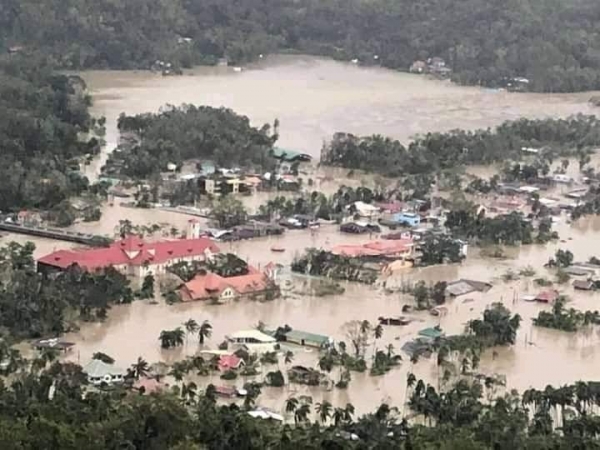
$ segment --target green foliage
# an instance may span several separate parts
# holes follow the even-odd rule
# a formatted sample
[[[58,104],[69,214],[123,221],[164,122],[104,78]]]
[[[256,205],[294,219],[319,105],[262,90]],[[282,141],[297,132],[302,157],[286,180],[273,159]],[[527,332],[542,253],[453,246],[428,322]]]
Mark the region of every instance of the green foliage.
[[[177,347],[183,345],[185,333],[181,327],[177,327],[176,329],[172,330],[165,330],[161,331],[159,338],[161,345],[162,349],[168,349],[173,347]]]
[[[441,170],[452,169],[464,165],[489,164],[513,159],[518,160],[523,156],[522,147],[531,145],[540,146],[551,145],[575,148],[591,147],[600,144],[600,124],[594,116],[576,116],[568,119],[541,119],[537,120],[521,119],[517,121],[503,123],[494,130],[482,130],[472,131],[456,130],[444,133],[429,133],[418,138],[405,147],[397,141],[377,135],[361,137],[346,133],[336,133],[331,141],[323,148],[321,160],[324,164],[371,171],[390,176],[425,174],[433,174]],[[519,165],[515,170],[518,176],[523,170]]]
[[[220,378],[226,380],[233,380],[237,378],[238,376],[237,372],[233,370],[227,370],[221,374]]]
[[[277,370],[278,371],[268,372],[266,376],[266,382],[269,386],[276,387],[280,387],[284,386],[285,382],[285,380],[281,371]]]
[[[500,303],[494,303],[490,308],[485,310],[482,319],[471,320],[466,329],[471,333],[486,346],[493,346],[514,344],[516,338],[516,334],[521,322],[521,318],[518,314],[511,316],[510,311]]]
[[[533,227],[530,221],[527,221],[521,213],[513,212],[509,214],[501,215],[493,217],[487,217],[482,213],[476,214],[474,210],[471,209],[467,210],[453,210],[448,213],[445,225],[453,235],[463,238],[470,239],[475,238],[479,242],[486,244],[502,244],[506,245],[529,244],[533,243]]]
[[[564,331],[573,332],[580,330],[583,327],[592,324],[600,324],[600,314],[596,311],[588,311],[582,312],[573,308],[565,309],[566,298],[560,296],[554,304],[552,308],[552,312],[540,311],[537,317],[533,319],[534,325],[543,327],[556,329]]]
[[[447,263],[457,263],[462,261],[464,257],[461,252],[461,244],[454,239],[447,235],[428,232],[424,237],[420,244],[421,254],[420,265],[424,266]]]
[[[238,115],[229,109],[203,106],[184,105],[178,108],[170,106],[162,109],[158,114],[145,114],[134,116],[121,115],[117,123],[121,133],[132,134],[137,142],[122,145],[110,155],[105,171],[110,174],[116,172],[133,178],[147,178],[158,171],[166,171],[169,163],[173,163],[180,167],[184,161],[192,159],[210,160],[220,167],[258,167],[267,169],[274,167],[274,161],[268,153],[277,138],[276,134],[271,137],[269,124],[259,129],[252,127],[247,117]]]
[[[0,25],[2,40],[8,43],[16,42],[28,49],[37,48],[64,67],[71,69],[110,67],[120,69],[147,68],[161,60],[172,64],[171,72],[200,63],[215,64],[219,58],[226,57],[233,64],[239,64],[276,51],[296,51],[328,56],[344,60],[356,58],[363,64],[377,64],[406,71],[413,62],[438,56],[444,58],[452,71],[451,77],[460,83],[528,89],[536,91],[562,92],[598,89],[598,45],[594,19],[598,5],[592,0],[565,2],[535,0],[498,5],[484,0],[471,0],[458,4],[451,0],[426,0],[417,6],[410,0],[387,2],[383,0],[361,1],[320,0],[249,2],[137,0],[116,4],[108,0],[46,1],[42,13],[36,0],[8,0]],[[527,77],[530,83],[515,82],[514,77]]]
[[[216,200],[212,202],[211,216],[217,223],[220,228],[229,228],[244,224],[247,219],[247,212],[241,201],[231,195],[227,195]]]
[[[30,243],[23,245],[12,242],[0,249],[0,276],[2,280],[0,287],[0,326],[5,328],[16,338],[29,338],[62,334],[70,329],[69,317],[85,320],[101,320],[105,318],[108,310],[112,304],[132,302],[133,295],[127,278],[114,269],[108,268],[101,272],[90,273],[83,271],[77,266],[72,266],[55,277],[48,277],[36,272],[33,257],[34,245]]]
[[[114,364],[115,360],[113,358],[106,354],[101,352],[97,352],[92,355],[92,359],[100,360],[101,361],[107,364]]]
[[[308,248],[303,255],[293,261],[291,265],[292,271],[317,276],[323,276],[334,279],[362,282],[368,284],[373,284],[377,278],[378,275],[376,271],[364,267],[364,264],[358,259],[338,255],[334,255],[326,251],[313,248]]]
[[[0,54],[0,147],[2,151],[0,170],[0,210],[7,211],[23,208],[36,208],[44,210],[52,210],[59,225],[69,225],[74,219],[67,199],[89,190],[89,181],[71,168],[77,157],[98,152],[99,146],[97,139],[83,139],[93,123],[88,111],[89,99],[85,93],[85,85],[79,77],[55,73],[45,59],[39,55],[5,57]],[[2,42],[2,31],[0,31],[0,42]]]

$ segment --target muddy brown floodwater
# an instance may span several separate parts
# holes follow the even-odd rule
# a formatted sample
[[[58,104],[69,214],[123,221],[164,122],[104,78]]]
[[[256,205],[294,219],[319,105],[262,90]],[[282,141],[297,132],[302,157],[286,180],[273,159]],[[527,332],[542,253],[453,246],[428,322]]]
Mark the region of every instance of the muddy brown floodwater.
[[[255,125],[280,119],[281,145],[318,156],[323,140],[342,130],[361,134],[382,133],[406,141],[416,133],[431,131],[492,126],[504,120],[522,117],[565,116],[580,112],[593,113],[587,101],[591,93],[566,95],[518,94],[455,86],[449,83],[376,68],[364,68],[312,57],[275,57],[237,73],[222,67],[196,69],[180,77],[163,77],[144,72],[88,72],[83,74],[94,97],[93,114],[107,116],[107,149],[87,170],[94,176],[117,140],[116,120],[121,111],[131,114],[158,110],[164,104],[192,103],[226,106],[249,116]],[[426,313],[414,313],[415,322],[405,327],[386,327],[382,339],[372,345],[371,350],[393,344],[397,351],[422,328],[439,323],[447,333],[460,333],[467,321],[479,316],[488,304],[499,301],[524,318],[515,346],[484,354],[480,370],[485,373],[505,373],[508,386],[523,390],[530,386],[542,387],[549,383],[559,384],[581,379],[600,379],[599,334],[595,331],[573,334],[531,328],[531,318],[547,306],[514,301],[515,293],[536,292],[531,278],[504,284],[500,276],[508,270],[532,265],[540,276],[552,277],[542,266],[558,248],[570,249],[579,261],[600,253],[599,241],[600,219],[584,219],[570,226],[563,216],[557,228],[564,242],[510,249],[511,259],[499,261],[479,258],[477,249],[471,249],[465,264],[409,270],[387,281],[389,287],[420,279],[430,282],[468,278],[493,281],[494,287],[487,294],[468,295],[449,302],[448,315],[438,320]],[[70,358],[85,364],[96,350],[112,355],[122,367],[130,365],[139,355],[151,362],[171,362],[200,350],[193,337],[181,349],[162,351],[157,340],[161,330],[175,328],[190,318],[210,321],[215,331],[205,346],[214,349],[228,333],[252,327],[260,321],[274,327],[287,323],[295,328],[326,334],[345,341],[343,324],[353,319],[375,321],[379,315],[399,315],[403,304],[412,304],[412,299],[401,294],[386,294],[381,287],[343,283],[346,293],[332,297],[311,296],[311,279],[293,276],[289,272],[282,274],[302,296],[286,289],[282,298],[266,303],[240,301],[225,305],[195,303],[172,306],[142,302],[112,308],[105,323],[83,324],[81,330],[65,337],[78,343]],[[412,365],[405,356],[405,363],[380,378],[356,373],[347,390],[287,386],[283,389],[265,388],[259,403],[280,410],[289,395],[311,394],[316,402],[326,398],[336,405],[352,402],[360,413],[371,410],[384,400],[401,408],[404,402],[406,374],[410,371],[434,383],[438,374],[434,358]],[[370,237],[341,235],[332,224],[311,235],[308,231],[291,231],[282,236],[221,245],[222,249],[234,252],[258,267],[274,260],[286,265],[306,247],[326,247],[344,242],[364,242]],[[75,228],[100,234],[112,234],[120,219],[127,218],[136,224],[167,222],[182,229],[189,216],[158,211],[123,208],[117,201],[114,206],[105,206],[100,223],[80,224]],[[561,289],[572,298],[574,308],[597,309],[600,298],[591,293],[576,293],[568,284]],[[70,244],[34,238],[39,256]],[[317,352],[295,348],[295,362],[315,367]],[[342,181],[337,173],[337,181],[317,187],[330,192]],[[200,383],[230,384],[215,377],[195,380]],[[270,247],[276,244],[287,249],[283,254],[270,253]],[[1,239],[24,241],[29,239],[12,235]]]

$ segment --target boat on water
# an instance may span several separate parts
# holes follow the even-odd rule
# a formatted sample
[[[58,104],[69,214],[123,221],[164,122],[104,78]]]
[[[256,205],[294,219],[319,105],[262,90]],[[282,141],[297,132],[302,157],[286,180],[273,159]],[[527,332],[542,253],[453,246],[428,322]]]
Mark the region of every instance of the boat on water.
[[[285,252],[285,248],[277,246],[273,246],[272,248],[271,246],[271,251],[274,252],[280,253]]]

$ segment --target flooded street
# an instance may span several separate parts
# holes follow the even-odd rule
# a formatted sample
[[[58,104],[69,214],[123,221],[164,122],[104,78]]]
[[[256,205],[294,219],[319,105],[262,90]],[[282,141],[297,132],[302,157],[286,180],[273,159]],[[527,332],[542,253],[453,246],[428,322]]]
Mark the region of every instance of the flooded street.
[[[157,111],[161,105],[188,103],[226,106],[249,116],[254,125],[280,119],[280,145],[318,156],[323,142],[338,130],[361,134],[382,133],[406,142],[416,133],[491,126],[518,117],[566,116],[580,112],[594,113],[587,101],[591,93],[561,95],[541,94],[514,94],[461,86],[377,68],[365,68],[313,57],[276,57],[238,73],[227,67],[199,68],[181,77],[164,77],[145,72],[89,72],[83,74],[94,99],[93,114],[107,116],[107,148],[112,150],[117,140],[116,120],[121,112],[129,114]],[[158,339],[160,331],[176,328],[189,318],[211,321],[214,333],[205,346],[214,350],[228,333],[254,327],[260,320],[271,327],[284,325],[345,340],[343,326],[347,321],[367,319],[375,324],[378,316],[400,316],[402,305],[415,303],[409,295],[384,293],[384,287],[342,283],[346,290],[343,295],[324,297],[311,296],[310,280],[289,274],[289,263],[307,247],[330,247],[337,244],[367,242],[370,237],[341,234],[335,225],[324,225],[318,232],[290,231],[280,236],[219,245],[223,251],[234,252],[257,268],[273,261],[287,266],[282,278],[290,280],[296,294],[284,288],[283,297],[264,304],[247,300],[217,306],[199,302],[172,306],[142,302],[112,308],[104,323],[83,324],[80,331],[64,337],[77,343],[69,358],[86,364],[94,352],[101,351],[110,355],[124,368],[141,356],[150,362],[173,362],[200,349],[194,336],[181,349],[161,350]],[[550,306],[514,301],[515,295],[538,292],[532,281],[537,277],[553,278],[552,273],[542,267],[558,248],[571,250],[578,262],[599,254],[600,218],[583,219],[569,226],[564,215],[555,227],[563,241],[508,250],[511,259],[500,260],[482,259],[472,247],[464,264],[409,270],[386,281],[388,288],[423,279],[429,283],[467,278],[492,282],[494,286],[488,293],[463,296],[449,302],[448,315],[440,319],[423,312],[411,314],[416,321],[405,327],[385,327],[382,339],[371,343],[371,350],[393,344],[398,354],[403,343],[414,338],[420,329],[439,324],[447,334],[460,333],[468,320],[479,317],[488,304],[500,301],[523,318],[515,346],[483,354],[480,372],[506,374],[508,386],[520,389],[600,378],[600,333],[595,331],[573,334],[531,327],[531,318]],[[405,393],[406,375],[409,371],[437,383],[436,357],[411,364],[405,354],[402,365],[381,377],[353,373],[348,390],[287,385],[283,388],[264,388],[259,404],[280,410],[289,395],[311,394],[316,402],[326,399],[337,405],[354,404],[358,413],[370,412],[384,400],[402,409]],[[125,208],[116,200],[114,206],[105,205],[100,223],[78,223],[77,230],[112,236],[120,220],[127,218],[135,224],[167,223],[183,230],[190,216],[162,211]],[[573,299],[569,306],[584,310],[600,309],[600,294],[575,292],[569,283],[558,288]],[[34,240],[37,246],[36,257],[73,244],[11,235],[3,238],[1,242]],[[537,276],[507,283],[500,278],[509,269],[515,271],[531,264]],[[315,367],[318,353],[296,346],[294,363]],[[198,384],[242,384],[249,378],[226,382],[216,377],[195,379]],[[316,187],[327,194],[335,190],[340,180],[338,171],[335,182],[323,182]],[[90,174],[96,173],[105,160],[106,153],[87,168]],[[271,253],[270,248],[275,245],[286,248],[284,253]],[[265,198],[250,200],[255,208]],[[351,183],[359,186],[361,178],[354,178]],[[337,367],[330,375],[337,382]],[[264,373],[276,369],[267,365]]]

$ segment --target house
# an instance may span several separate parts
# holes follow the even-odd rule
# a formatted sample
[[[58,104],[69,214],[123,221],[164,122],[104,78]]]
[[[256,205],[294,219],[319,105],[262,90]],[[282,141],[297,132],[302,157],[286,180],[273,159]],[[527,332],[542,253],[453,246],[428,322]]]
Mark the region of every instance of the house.
[[[142,394],[146,394],[146,395],[162,391],[166,386],[155,378],[141,378],[135,382],[132,386],[132,388],[138,391]]]
[[[384,213],[393,214],[401,212],[404,208],[405,207],[405,203],[398,201],[391,201],[389,202],[379,203],[375,203],[376,206]]]
[[[431,340],[444,336],[444,332],[438,327],[429,327],[431,328],[426,328],[419,331],[418,334],[420,337]]]
[[[218,362],[218,367],[220,371],[224,372],[228,370],[236,370],[245,365],[245,363],[243,359],[239,357],[234,354],[228,355],[220,355]]]
[[[258,418],[266,420],[274,420],[279,422],[283,422],[285,417],[272,411],[267,409],[261,408],[257,408],[252,411],[248,411],[248,415],[254,418]]]
[[[361,222],[349,222],[341,225],[340,227],[340,231],[343,232],[355,234],[380,233],[382,229],[378,225]]]
[[[75,343],[63,341],[56,338],[52,338],[50,339],[40,339],[33,342],[32,341],[32,345],[36,350],[53,349],[59,350],[65,352],[71,350]]]
[[[126,372],[122,369],[118,367],[96,359],[94,359],[83,368],[83,371],[87,376],[89,383],[93,385],[99,385],[103,383],[108,384],[120,383],[123,382]]]
[[[552,176],[551,175],[551,180],[555,182],[555,183],[568,184],[572,183],[574,181],[573,178],[563,174],[556,174]]]
[[[360,201],[357,201],[352,204],[347,206],[346,209],[350,212],[356,214],[361,217],[366,218],[375,218],[380,214],[380,210],[377,206]]]
[[[593,281],[589,280],[574,280],[572,286],[573,284],[574,289],[579,290],[583,290],[588,291],[593,289],[594,285]]]
[[[203,261],[208,259],[214,254],[219,252],[219,248],[208,238],[200,237],[152,242],[145,241],[138,236],[130,235],[104,248],[60,250],[38,259],[38,272],[49,273],[65,270],[75,263],[84,270],[95,271],[108,267],[112,267],[126,275],[144,278],[148,274],[158,275],[165,273],[168,266],[183,261]],[[199,222],[192,220],[188,226],[188,236],[199,236]]]
[[[411,212],[402,211],[393,215],[393,219],[396,223],[411,227],[417,227],[421,224],[421,219],[419,215],[415,213]]]
[[[17,213],[17,222],[22,225],[29,226],[38,226],[42,221],[41,216],[38,212],[26,210],[22,210]]]
[[[535,296],[535,301],[545,303],[552,303],[557,300],[559,296],[559,292],[555,290],[549,290],[545,291],[542,291]]]
[[[236,298],[250,297],[257,298],[265,298],[271,294],[276,294],[277,287],[267,274],[258,271],[252,267],[249,267],[249,273],[243,275],[228,277],[223,277],[217,274],[209,272],[197,275],[191,280],[183,285],[178,291],[182,301],[214,300],[221,301],[227,301]]]
[[[279,347],[275,338],[258,330],[253,329],[251,330],[242,330],[226,336],[226,339],[233,349],[245,348],[251,353],[263,353],[276,351]]]
[[[426,72],[427,70],[427,65],[424,61],[418,60],[412,63],[409,69],[409,72],[421,74]]]
[[[468,294],[474,292],[486,292],[490,290],[492,286],[490,283],[472,280],[465,279],[461,279],[454,282],[447,284],[446,291],[446,295],[450,296],[455,297]]]
[[[412,258],[414,247],[412,239],[403,239],[401,240],[389,240],[375,241],[360,245],[339,245],[332,248],[330,252],[335,255],[350,257],[371,257],[393,259]]]
[[[312,347],[322,349],[332,346],[334,342],[333,339],[328,336],[311,333],[293,329],[282,334],[283,341],[303,346]]]

